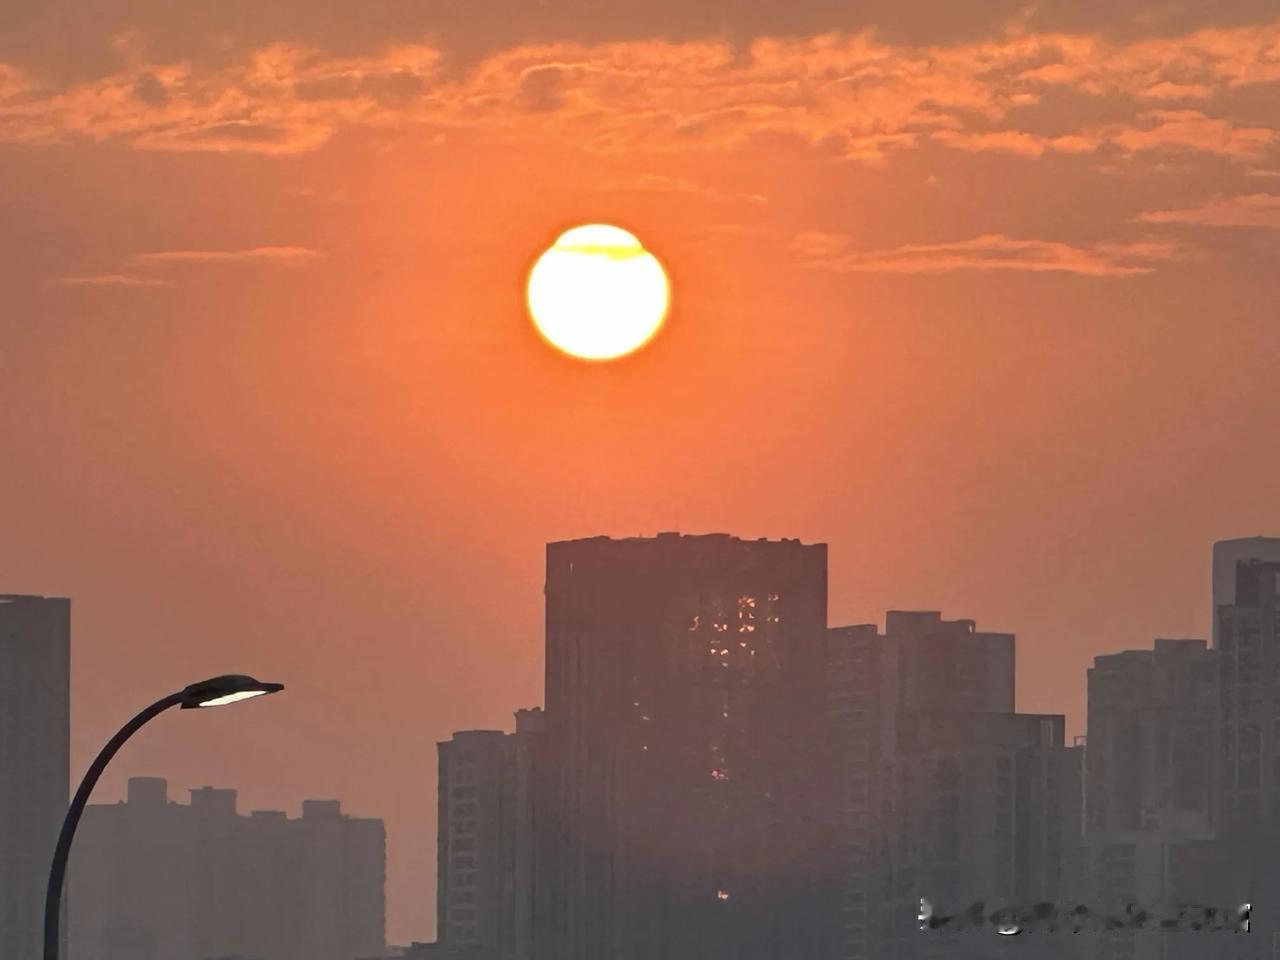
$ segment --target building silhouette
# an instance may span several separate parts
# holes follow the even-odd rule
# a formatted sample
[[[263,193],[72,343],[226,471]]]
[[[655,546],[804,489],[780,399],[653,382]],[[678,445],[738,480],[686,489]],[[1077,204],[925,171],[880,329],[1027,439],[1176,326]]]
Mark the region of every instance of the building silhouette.
[[[163,960],[244,956],[256,960],[342,960],[381,955],[385,948],[385,833],[382,821],[344,816],[337,801],[305,801],[299,819],[272,810],[239,815],[235,791],[207,787],[190,791],[190,804],[170,802],[163,778],[131,778],[125,802],[88,806],[79,829],[69,875],[69,956],[74,960]]]
[[[544,716],[540,709],[517,711],[515,734],[487,730],[457,731],[450,740],[439,743],[437,881],[438,950],[467,951],[478,960],[528,960],[532,956],[535,835],[534,788],[544,729]]]
[[[1218,663],[1218,714],[1215,746],[1217,798],[1212,839],[1179,843],[1169,850],[1169,883],[1183,900],[1227,910],[1244,903],[1251,904],[1250,936],[1213,934],[1212,954],[1225,960],[1269,960],[1280,953],[1280,559],[1273,559],[1280,540],[1254,538],[1232,542],[1226,558],[1234,563],[1234,584],[1224,590],[1223,544],[1215,544],[1215,651]],[[1167,946],[1167,960],[1186,960],[1207,954],[1193,940],[1179,938]]]
[[[1140,904],[1151,910],[1172,908],[1179,895],[1170,867],[1173,846],[1182,842],[1211,839],[1217,766],[1218,656],[1201,640],[1156,639],[1151,650],[1132,650],[1096,657],[1087,675],[1086,832],[1085,883],[1098,905]],[[1169,935],[1154,931],[1118,931],[1090,938],[1090,957],[1142,960],[1158,960],[1166,955]]]
[[[69,800],[69,741],[70,600],[64,599],[0,594],[0,958],[38,957],[43,940],[43,907],[51,860]]]
[[[1004,713],[1014,711],[1015,667],[1015,638],[1013,634],[977,631],[975,621],[966,619],[947,621],[936,611],[887,611],[885,636],[891,650],[888,680],[895,692],[895,706],[889,720],[899,711],[991,712]]]
[[[837,821],[840,874],[839,935],[832,955],[851,960],[996,955],[1004,945],[990,932],[957,938],[941,930],[922,935],[918,922],[922,896],[944,909],[961,909],[979,900],[989,903],[1063,894],[1077,871],[1082,752],[1064,745],[1064,718],[1014,713],[1014,635],[978,631],[974,620],[944,620],[938,611],[888,611],[883,635],[874,624],[839,627],[828,630],[829,717],[841,790]]]
[[[726,535],[659,534],[656,538],[596,538],[548,545],[546,582],[546,774],[539,789],[538,814],[549,856],[538,862],[538,956],[569,960],[690,960],[721,956],[750,960],[822,956],[831,939],[832,882],[825,874],[832,858],[825,668],[826,547],[792,541],[746,541]]]
[[[1070,894],[1076,869],[1081,792],[1082,750],[1064,745],[1064,716],[1005,712],[910,711],[899,715],[897,746],[887,776],[890,801],[882,819],[884,888],[891,898],[881,914],[886,933],[877,956],[885,958],[983,960],[1004,956],[1069,957],[1077,943],[1034,933],[1019,939],[1000,937],[990,925],[978,931],[954,932],[946,927],[923,934],[917,924],[922,897],[953,917],[979,902],[988,918],[1001,907],[1021,908],[1038,902],[1063,903]]]
[[[828,715],[838,794],[835,816],[834,843],[841,859],[834,884],[837,898],[833,956],[848,960],[871,960],[876,956],[877,920],[883,899],[878,882],[878,815],[882,799],[882,772],[888,749],[882,719],[894,704],[885,679],[890,670],[889,648],[875,624],[831,628],[827,633]]]
[[[1157,639],[1152,650],[1132,650],[1096,657],[1087,674],[1087,727],[1089,734],[1087,761],[1087,827],[1089,832],[1158,829],[1178,819],[1202,824],[1201,831],[1211,828],[1216,768],[1218,697],[1218,665],[1216,652],[1208,649],[1204,640]]]
[[[1219,822],[1238,824],[1280,824],[1280,724],[1275,719],[1280,716],[1280,561],[1243,560],[1238,563],[1234,602],[1217,607],[1220,723],[1221,737],[1219,747],[1221,796]]]
[[[884,635],[872,624],[837,627],[827,630],[829,720],[833,759],[840,785],[835,832],[839,861],[837,933],[831,955],[847,960],[870,960],[885,954],[894,940],[916,936],[918,906],[907,893],[900,896],[884,889],[886,881],[879,872],[893,867],[884,826],[893,797],[890,789],[898,744],[898,724],[913,711],[1009,713],[1014,706],[1014,636],[1007,634],[977,632],[974,620],[945,621],[938,611],[888,611]],[[901,929],[895,932],[890,915]]]
[[[1235,600],[1237,577],[1237,566],[1241,561],[1256,560],[1280,562],[1280,537],[1253,536],[1219,541],[1214,543],[1212,551],[1212,596],[1211,619],[1213,634],[1213,645],[1217,648],[1219,641],[1219,611],[1221,607],[1234,604]]]

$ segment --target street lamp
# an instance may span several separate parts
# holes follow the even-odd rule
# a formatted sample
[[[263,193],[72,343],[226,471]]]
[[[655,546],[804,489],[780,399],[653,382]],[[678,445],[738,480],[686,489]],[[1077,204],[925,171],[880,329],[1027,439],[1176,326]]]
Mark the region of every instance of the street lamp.
[[[60,905],[70,847],[79,821],[93,788],[107,765],[123,744],[146,723],[169,708],[176,706],[185,709],[216,707],[280,691],[284,685],[277,683],[264,683],[245,675],[225,675],[192,684],[152,704],[127,723],[105,746],[91,765],[74,796],[63,823],[53,858],[46,898],[44,933],[44,960],[58,960],[60,935]]]

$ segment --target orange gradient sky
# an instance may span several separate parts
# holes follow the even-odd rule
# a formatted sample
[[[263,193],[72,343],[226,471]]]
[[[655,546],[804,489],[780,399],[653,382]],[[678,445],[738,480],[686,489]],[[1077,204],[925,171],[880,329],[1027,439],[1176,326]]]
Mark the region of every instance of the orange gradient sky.
[[[348,812],[387,818],[391,941],[433,936],[435,742],[462,727],[509,727],[513,709],[540,703],[543,543],[585,535],[720,531],[830,543],[832,623],[879,620],[886,608],[933,608],[1017,635],[1020,708],[1068,713],[1070,733],[1082,733],[1085,669],[1095,654],[1208,631],[1208,553],[1213,539],[1279,531],[1280,23],[1270,2],[890,2],[702,3],[311,3],[19,0],[0,39],[0,590],[73,597],[75,775],[117,725],[150,699],[207,674],[244,671],[289,684],[283,698],[154,725],[118,759],[98,796],[118,798],[127,775],[167,775],[174,793],[205,784],[240,787],[243,807],[297,810],[303,797],[341,797]],[[567,227],[591,221],[623,225],[663,260],[675,294],[665,329],[640,352],[615,364],[581,364],[547,347],[524,313],[524,282],[535,259]]]

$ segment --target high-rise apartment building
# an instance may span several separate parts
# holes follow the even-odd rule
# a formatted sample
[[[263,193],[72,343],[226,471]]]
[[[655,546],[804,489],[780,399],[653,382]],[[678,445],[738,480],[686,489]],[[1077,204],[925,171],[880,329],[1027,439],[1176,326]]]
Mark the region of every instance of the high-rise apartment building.
[[[1169,874],[1170,852],[1175,844],[1212,837],[1218,708],[1218,654],[1202,640],[1156,639],[1153,649],[1127,651],[1097,657],[1088,672],[1084,884],[1098,904],[1119,910],[1127,903],[1138,903],[1151,910],[1162,910],[1180,895]],[[1169,939],[1158,930],[1140,931],[1125,930],[1087,938],[1088,956],[1108,960],[1161,960]]]
[[[884,830],[902,799],[893,791],[901,723],[913,723],[916,711],[937,715],[980,713],[1012,713],[1014,704],[1014,638],[1012,634],[979,632],[973,620],[944,620],[938,611],[888,611],[884,635],[874,624],[832,628],[827,632],[829,704],[834,766],[839,783],[835,836],[839,855],[837,947],[833,954],[845,960],[869,960],[890,954],[901,937],[914,943],[917,906],[884,885],[906,881],[900,870],[897,881],[884,879],[894,865],[893,841]]]
[[[875,956],[876,920],[880,902],[876,880],[877,816],[884,754],[882,716],[893,701],[892,688],[885,678],[890,662],[889,647],[874,624],[831,628],[827,634],[830,731],[837,789],[835,845],[841,861],[835,885],[838,895],[834,956],[847,960],[872,960]]]
[[[1219,671],[1220,742],[1219,747],[1221,799],[1218,822],[1239,825],[1262,823],[1280,825],[1280,561],[1247,560],[1238,562],[1234,602],[1217,607]]]
[[[885,638],[889,640],[893,658],[889,676],[897,691],[896,709],[901,710],[976,712],[1012,712],[1014,707],[1015,671],[1015,638],[1013,634],[977,631],[975,621],[966,619],[947,621],[936,611],[891,611],[886,614]]]
[[[169,960],[176,957],[242,957],[269,960],[344,960],[381,955],[385,948],[385,834],[382,821],[344,816],[337,801],[304,801],[302,817],[292,819],[275,810],[239,815],[235,790],[204,788],[191,791],[190,804],[170,803],[163,778],[132,778],[124,803],[89,805],[81,822],[70,866],[68,903],[70,960]]]
[[[1219,608],[1234,604],[1237,578],[1237,567],[1241,561],[1258,560],[1280,563],[1280,537],[1255,536],[1218,541],[1213,545],[1212,558],[1212,602],[1211,617],[1214,646],[1218,646],[1219,634]]]
[[[43,906],[51,859],[69,799],[69,711],[70,601],[65,599],[0,594],[0,958],[36,957],[40,954],[43,931]]]
[[[1063,903],[1071,888],[1076,867],[1082,764],[1080,748],[1064,746],[1064,719],[1061,715],[917,710],[899,714],[896,749],[887,767],[886,799],[881,816],[882,936],[876,956],[885,960],[948,958],[974,960],[1025,954],[1032,945],[1040,958],[1068,956],[1075,943],[1043,936],[1012,942],[991,929],[954,934],[945,928],[926,932],[917,929],[921,898],[930,902],[940,913],[959,915],[976,902],[984,903],[987,916],[1003,905],[1024,905],[1040,902]]]
[[[515,734],[486,730],[461,731],[438,745],[437,941],[444,947],[469,950],[476,960],[528,960],[532,957],[535,889],[533,871],[536,854],[535,793],[544,722],[541,709],[517,711]]]
[[[541,814],[553,856],[537,870],[546,899],[548,927],[539,931],[540,956],[565,960],[690,960],[724,956],[739,960],[825,957],[831,944],[833,842],[825,667],[826,547],[793,541],[746,541],[726,535],[659,534],[656,538],[599,538],[550,544],[547,549],[546,608],[547,771]]]
[[[1182,832],[1208,829],[1212,813],[1218,707],[1218,666],[1216,653],[1201,640],[1156,639],[1152,650],[1133,650],[1097,657],[1088,672],[1086,804],[1087,830],[1093,834],[1113,830],[1170,829]]]

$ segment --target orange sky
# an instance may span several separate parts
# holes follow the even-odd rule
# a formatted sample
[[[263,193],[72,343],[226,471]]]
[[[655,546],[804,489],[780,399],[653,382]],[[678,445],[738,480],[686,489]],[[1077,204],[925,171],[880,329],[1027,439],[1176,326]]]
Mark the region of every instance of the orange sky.
[[[114,764],[100,797],[118,796],[127,775],[168,775],[175,792],[206,784],[241,787],[243,808],[297,808],[304,797],[341,797],[349,811],[388,819],[392,941],[432,937],[435,742],[459,727],[509,727],[511,710],[540,703],[542,544],[581,535],[720,531],[830,543],[832,623],[878,620],[887,607],[929,607],[1018,634],[1020,707],[1065,713],[1081,733],[1085,669],[1094,654],[1208,631],[1208,549],[1215,538],[1276,531],[1280,346],[1280,25],[1270,4],[922,2],[750,4],[434,3],[101,3],[22,1],[0,40],[0,348],[0,590],[73,596],[76,774],[114,727],[150,698],[210,673],[248,671],[289,684],[287,695],[259,705],[156,723]],[[522,281],[535,256],[566,226],[596,219],[631,228],[671,271],[676,300],[666,330],[640,354],[614,365],[586,366],[549,351],[523,315]]]

